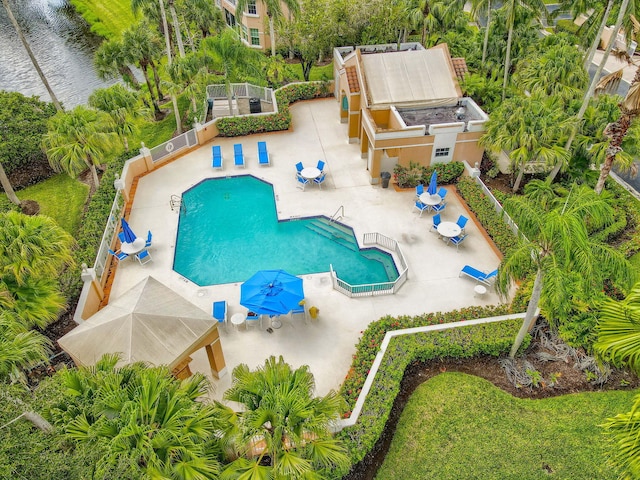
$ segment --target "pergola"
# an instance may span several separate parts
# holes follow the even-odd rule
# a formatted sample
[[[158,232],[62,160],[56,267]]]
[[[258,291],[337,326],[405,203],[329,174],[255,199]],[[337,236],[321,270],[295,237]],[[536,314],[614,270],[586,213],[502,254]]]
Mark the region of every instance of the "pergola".
[[[154,278],[147,277],[119,298],[114,300],[83,323],[59,339],[58,343],[71,357],[78,366],[92,366],[106,353],[120,353],[119,366],[141,361],[153,366],[167,365],[177,378],[185,378],[191,375],[189,365],[192,353],[204,347],[206,351],[212,374],[218,378],[227,372],[217,327],[217,320]]]

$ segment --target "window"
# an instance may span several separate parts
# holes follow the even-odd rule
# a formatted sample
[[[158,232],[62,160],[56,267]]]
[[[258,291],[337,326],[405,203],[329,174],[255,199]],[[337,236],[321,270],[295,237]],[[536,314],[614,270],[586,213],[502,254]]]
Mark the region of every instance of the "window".
[[[235,27],[236,21],[235,22],[235,17],[230,11],[225,8],[224,11],[226,24],[231,27]]]
[[[435,157],[445,157],[449,156],[450,148],[446,147],[448,148],[436,148],[435,153]]]
[[[259,30],[254,28],[250,28],[251,41],[251,45],[255,45],[258,46],[260,45]]]
[[[248,0],[247,5],[247,12],[250,14],[255,15],[257,14],[256,1],[254,0]]]
[[[243,24],[241,24],[241,31],[242,29],[241,35],[242,33],[242,38],[246,41],[248,41],[248,34],[247,27]]]

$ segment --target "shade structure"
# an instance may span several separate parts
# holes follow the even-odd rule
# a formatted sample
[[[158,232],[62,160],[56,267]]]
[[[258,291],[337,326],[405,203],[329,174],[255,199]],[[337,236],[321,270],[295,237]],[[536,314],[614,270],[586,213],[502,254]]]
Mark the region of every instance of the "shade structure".
[[[123,218],[121,220],[122,229],[124,236],[125,241],[128,243],[133,243],[137,237],[133,231],[132,230],[127,221]]]
[[[437,172],[438,171],[434,170],[430,179],[430,182],[428,186],[427,191],[430,195],[433,195],[437,193]]]
[[[258,272],[241,285],[241,291],[240,304],[252,311],[259,314],[270,315],[279,315],[288,313],[304,299],[303,280],[282,270],[264,270]]]
[[[217,321],[208,314],[154,278],[147,277],[124,294],[110,303],[83,323],[59,339],[58,343],[73,359],[76,364],[89,366],[93,365],[106,353],[119,353],[121,357],[118,365],[124,365],[140,361],[153,365],[167,365],[172,369],[196,350],[213,341],[209,337],[217,335]]]

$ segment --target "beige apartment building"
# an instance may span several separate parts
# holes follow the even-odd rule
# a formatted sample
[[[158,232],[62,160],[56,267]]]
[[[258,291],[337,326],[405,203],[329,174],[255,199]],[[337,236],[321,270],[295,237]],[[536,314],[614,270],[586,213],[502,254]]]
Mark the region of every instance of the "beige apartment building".
[[[249,0],[247,8],[243,15],[236,11],[236,0],[215,0],[215,4],[222,10],[227,26],[234,28],[239,28],[239,33],[243,42],[249,46],[262,50],[266,50],[271,48],[271,41],[269,33],[269,27],[265,4],[258,0]]]
[[[362,157],[367,159],[367,166],[372,184],[379,183],[381,171],[393,172],[395,164],[407,166],[413,161],[425,166],[454,161],[464,161],[471,167],[481,161],[484,149],[477,142],[484,132],[488,116],[471,98],[463,96],[457,79],[467,67],[463,59],[452,59],[445,43],[427,50],[417,42],[399,45],[393,44],[334,48],[334,93],[340,104],[340,121],[347,124],[348,142],[360,143]]]

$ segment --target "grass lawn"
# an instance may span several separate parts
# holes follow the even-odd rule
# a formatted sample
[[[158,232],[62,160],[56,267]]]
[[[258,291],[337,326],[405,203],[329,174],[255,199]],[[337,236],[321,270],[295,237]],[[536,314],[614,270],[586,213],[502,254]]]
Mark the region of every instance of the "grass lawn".
[[[137,17],[132,13],[130,0],[111,0],[107,2],[99,0],[71,0],[71,2],[76,9],[91,26],[91,30],[95,33],[107,39],[115,39],[119,38],[121,33],[131,25],[135,23]]]
[[[75,235],[83,215],[83,209],[89,193],[89,187],[65,174],[59,174],[37,184],[16,192],[19,199],[24,200],[29,199],[37,201],[40,205],[40,214],[51,217],[68,233]]]
[[[333,78],[333,63],[328,64],[323,66],[312,66],[310,74],[310,81],[329,80]],[[304,81],[304,79],[302,71],[302,67],[300,63],[294,63],[289,65],[295,74],[299,81]]]
[[[443,373],[429,380],[416,389],[400,418],[389,452],[375,480],[408,479],[515,479],[519,480],[549,478],[573,479],[616,479],[617,475],[607,463],[605,438],[598,426],[607,418],[630,410],[637,391],[614,391],[568,395],[541,400],[518,399],[500,390],[484,379],[460,373]]]

